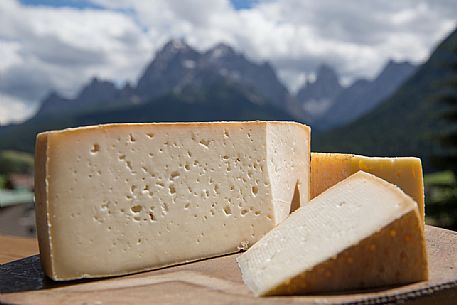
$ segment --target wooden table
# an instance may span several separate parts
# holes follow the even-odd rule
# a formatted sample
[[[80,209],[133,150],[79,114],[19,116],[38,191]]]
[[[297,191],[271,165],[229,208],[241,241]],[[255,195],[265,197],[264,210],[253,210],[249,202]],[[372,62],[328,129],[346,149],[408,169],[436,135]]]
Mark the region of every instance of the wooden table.
[[[426,234],[429,259],[430,281],[407,285],[355,292],[342,292],[333,294],[286,297],[255,298],[243,283],[235,259],[238,254],[230,255],[128,276],[116,277],[105,279],[58,283],[45,278],[42,273],[38,257],[34,256],[0,266],[0,286],[15,288],[15,284],[22,288],[11,293],[0,293],[0,304],[27,305],[88,304],[193,304],[197,305],[216,304],[299,304],[303,305],[320,304],[390,304],[421,305],[430,304],[457,305],[457,232],[426,226]],[[36,254],[38,250],[36,240],[0,236],[0,264],[26,256]],[[32,283],[28,288],[25,283],[31,281]]]
[[[32,239],[9,236],[0,235],[0,264],[4,264],[8,262],[29,256],[34,255],[39,253],[38,244],[36,239]]]

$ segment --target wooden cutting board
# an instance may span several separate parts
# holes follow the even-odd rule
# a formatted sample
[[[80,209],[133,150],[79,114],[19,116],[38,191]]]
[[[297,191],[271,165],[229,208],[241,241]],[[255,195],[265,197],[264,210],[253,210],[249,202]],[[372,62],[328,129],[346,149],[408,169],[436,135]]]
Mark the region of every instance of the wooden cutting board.
[[[403,286],[354,292],[343,292],[332,294],[286,297],[255,298],[242,282],[240,272],[235,261],[238,254],[225,256],[139,274],[108,279],[60,283],[54,282],[44,277],[40,268],[38,255],[2,265],[0,265],[0,303],[13,304],[45,304],[49,305],[60,304],[194,304],[200,305],[211,304],[415,304],[457,304],[457,232],[426,226],[426,233],[430,270],[430,281]]]

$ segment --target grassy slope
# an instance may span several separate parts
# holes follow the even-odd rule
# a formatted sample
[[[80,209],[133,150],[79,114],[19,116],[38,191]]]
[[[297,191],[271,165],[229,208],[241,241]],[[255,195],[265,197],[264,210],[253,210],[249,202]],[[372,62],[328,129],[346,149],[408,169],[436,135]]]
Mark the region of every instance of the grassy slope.
[[[22,152],[7,150],[3,151],[0,151],[0,174],[5,175],[11,173],[32,173],[34,166],[34,158],[32,154]],[[0,186],[3,185],[4,180],[0,179]]]
[[[436,184],[445,184],[452,185],[456,183],[453,173],[450,171],[440,171],[442,172],[438,172],[424,175],[424,182],[425,186],[430,186]]]

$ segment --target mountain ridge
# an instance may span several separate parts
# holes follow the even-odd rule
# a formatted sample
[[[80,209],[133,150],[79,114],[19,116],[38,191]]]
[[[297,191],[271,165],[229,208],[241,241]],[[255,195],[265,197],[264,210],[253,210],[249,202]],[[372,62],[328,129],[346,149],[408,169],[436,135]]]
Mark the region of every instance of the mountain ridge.
[[[362,85],[360,82],[355,82],[350,86],[336,98],[334,103],[322,117],[323,123],[326,129],[333,128],[352,122],[366,113],[373,109],[387,98],[404,82],[409,78],[416,68],[416,66],[407,61],[397,61],[389,60],[374,79],[368,81]]]
[[[139,104],[172,92],[179,92],[188,85],[209,83],[215,80],[232,82],[264,96],[265,101],[280,108],[287,107],[291,100],[287,88],[281,83],[273,67],[267,62],[256,63],[249,60],[230,46],[223,43],[218,43],[204,52],[200,52],[190,46],[182,39],[172,39],[156,52],[153,58],[140,75],[136,85],[127,84],[122,88],[117,88],[111,80],[101,80],[95,77],[83,86],[74,98],[66,98],[53,91],[43,101],[36,115],[61,112],[83,112],[127,105]]]
[[[318,118],[321,114],[326,112],[331,105],[332,102],[340,92],[344,89],[335,70],[327,64],[323,63],[317,68],[315,81],[306,81],[299,90],[296,95],[296,99],[302,103],[304,109],[313,117]]]
[[[35,134],[41,131],[101,123],[121,122],[123,113],[125,122],[136,122],[140,119],[158,121],[172,121],[187,120],[190,113],[195,115],[194,120],[253,120],[260,119],[277,120],[282,119],[310,123],[315,131],[314,136],[319,131],[301,106],[288,92],[286,87],[279,80],[273,67],[267,62],[251,62],[241,53],[224,43],[217,44],[203,52],[196,51],[183,40],[170,41],[157,51],[154,58],[139,76],[138,84],[127,83],[122,87],[117,87],[112,81],[93,78],[72,99],[64,97],[55,92],[48,95],[37,115],[22,123],[0,127],[1,138],[0,149],[10,148],[31,150]],[[323,64],[320,69],[319,78],[332,82],[335,90],[334,96],[340,96],[345,92],[355,95],[364,93],[367,86],[371,85],[374,81],[363,79],[356,80],[349,88],[342,88],[337,74],[330,66]],[[316,147],[324,149],[334,147],[327,142],[318,140]],[[174,75],[163,77],[165,72],[169,71],[170,66],[177,71]],[[386,67],[395,67],[397,63],[386,63]],[[276,93],[265,94],[264,87]],[[91,100],[90,95],[98,96],[97,100]],[[270,97],[275,95],[279,97],[276,101]],[[225,112],[217,114],[216,110]]]
[[[375,107],[391,94],[414,72],[416,66],[409,62],[389,60],[380,71],[373,79],[359,78],[353,81],[351,85],[344,87],[340,84],[339,77],[336,71],[331,67],[327,65],[320,65],[316,73],[316,79],[311,82],[306,82],[296,94],[296,98],[306,112],[311,114],[311,123],[315,128],[323,130],[337,127],[352,122]]]
[[[136,122],[217,121],[276,120],[294,121],[295,119],[284,111],[266,102],[253,102],[252,98],[262,99],[261,95],[253,97],[252,93],[248,94],[241,88],[233,84],[217,80],[203,88],[189,84],[181,93],[171,92],[141,104],[119,107],[96,112],[78,113],[64,116],[48,115],[41,117],[33,117],[21,124],[14,124],[6,126],[0,128],[0,150],[9,149],[28,152],[33,152],[35,137],[37,133],[49,130],[56,130],[64,128],[103,124],[107,123]],[[176,113],[175,109],[182,110]],[[217,105],[214,100],[218,101]]]
[[[193,83],[202,85],[216,79],[237,83],[248,91],[255,91],[254,95],[264,95],[262,101],[276,106],[287,111],[298,120],[305,120],[316,128],[321,129],[336,127],[355,119],[376,105],[382,98],[372,101],[374,96],[385,96],[372,92],[378,78],[382,78],[385,70],[398,64],[390,60],[374,81],[358,79],[350,87],[343,87],[335,70],[325,62],[318,67],[315,81],[306,81],[302,87],[295,96],[291,95],[286,87],[280,81],[275,70],[269,62],[251,62],[242,54],[226,43],[219,43],[208,49],[201,52],[194,49],[183,39],[172,39],[156,52],[151,62],[147,65],[139,76],[136,85],[127,83],[121,88],[116,87],[114,82],[94,77],[82,87],[74,98],[67,98],[55,92],[51,92],[42,102],[36,114],[41,115],[48,113],[81,112],[97,111],[102,109],[117,108],[121,106],[140,104],[170,92],[179,92],[185,87]],[[363,109],[356,115],[347,113],[347,109]],[[401,78],[397,83],[388,85],[389,88],[394,88],[402,82]],[[356,100],[347,107],[348,101]]]
[[[441,109],[440,104],[432,101],[431,97],[437,93],[437,89],[441,83],[445,83],[449,74],[446,67],[457,64],[455,53],[457,49],[457,28],[437,45],[425,63],[419,66],[414,73],[393,94],[371,111],[348,125],[326,132],[314,133],[313,148],[318,151],[358,153],[375,156],[414,156],[422,158],[425,171],[434,168],[429,159],[441,150],[438,142],[439,132],[443,126],[438,119],[438,114]]]

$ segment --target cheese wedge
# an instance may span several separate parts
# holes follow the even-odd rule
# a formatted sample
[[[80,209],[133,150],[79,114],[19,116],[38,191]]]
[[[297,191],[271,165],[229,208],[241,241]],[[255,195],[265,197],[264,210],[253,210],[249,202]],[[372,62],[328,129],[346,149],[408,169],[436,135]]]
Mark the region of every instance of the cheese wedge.
[[[280,295],[290,295],[315,292],[333,291],[409,283],[424,280],[428,277],[427,260],[423,229],[416,203],[397,187],[375,176],[362,172],[358,172],[329,189],[293,213],[283,222],[267,234],[251,248],[237,258],[244,282],[257,296]]]
[[[47,275],[55,280],[62,280],[119,275],[157,268],[238,251],[251,245],[289,215],[292,201],[296,207],[309,201],[309,162],[310,128],[302,124],[282,122],[219,122],[215,123],[142,124],[115,124],[47,132],[38,135],[36,149],[36,213],[41,260]]]
[[[390,158],[368,157],[357,155],[333,153],[311,153],[311,185],[310,190],[312,199],[330,187],[360,170],[373,174],[399,187],[416,201],[418,205],[420,215],[424,220],[424,193],[423,178],[421,162],[420,158],[408,157]]]

